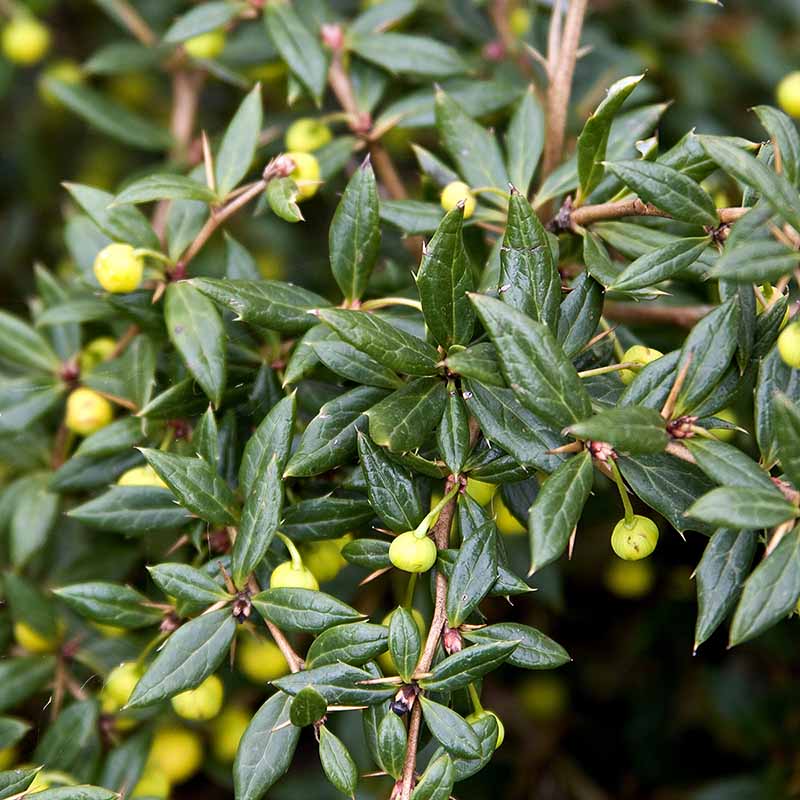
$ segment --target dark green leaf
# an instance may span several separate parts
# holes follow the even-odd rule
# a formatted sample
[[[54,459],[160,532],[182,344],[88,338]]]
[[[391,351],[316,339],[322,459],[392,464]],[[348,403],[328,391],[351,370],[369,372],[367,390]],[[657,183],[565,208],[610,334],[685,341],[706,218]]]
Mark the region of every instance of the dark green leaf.
[[[407,737],[405,727],[399,716],[393,713],[386,713],[383,718],[378,729],[378,751],[380,759],[380,763],[388,774],[396,780],[401,778],[407,745]]]
[[[158,624],[164,615],[159,609],[146,606],[149,599],[132,588],[124,585],[104,582],[91,582],[70,585],[53,591],[71,608],[79,614],[93,621],[124,628],[138,628]]]
[[[69,773],[78,770],[81,766],[80,762],[94,749],[99,748],[99,708],[95,698],[72,703],[62,711],[54,723],[50,725],[35,749],[32,757],[35,763],[47,764],[48,769],[57,770]],[[112,798],[115,794],[106,792],[102,796]],[[69,794],[63,794],[64,800],[68,798]]]
[[[411,795],[411,800],[447,800],[451,796],[455,779],[455,772],[452,760],[448,754],[444,753],[436,758],[432,758],[419,780]]]
[[[524,195],[513,189],[510,197],[508,221],[501,250],[501,262],[502,266],[500,292],[504,301],[514,308],[548,327],[553,332],[557,330],[561,297],[561,282],[546,231]]]
[[[778,493],[767,472],[762,469],[749,457],[732,445],[719,441],[697,436],[687,440],[685,444],[694,457],[698,467],[710,478],[718,484],[731,487],[758,488]]]
[[[371,439],[377,444],[397,453],[418,449],[428,441],[431,430],[438,425],[444,411],[447,398],[445,384],[439,379],[420,378],[410,382],[364,412],[369,420],[369,431]]]
[[[482,526],[462,544],[448,583],[446,599],[446,610],[448,623],[451,628],[457,628],[466,621],[495,583],[498,571],[496,531],[492,522]]]
[[[695,650],[706,641],[728,615],[738,600],[755,552],[757,539],[753,531],[745,530],[722,529],[716,531],[710,539],[696,570],[698,609],[694,646]]]
[[[778,460],[779,446],[774,398],[775,392],[781,392],[794,399],[800,398],[800,370],[792,369],[784,363],[776,347],[773,348],[760,363],[755,391],[755,433],[764,464],[771,466]]]
[[[633,261],[613,282],[609,287],[609,291],[627,292],[652,286],[682,272],[699,258],[710,244],[709,237],[680,239],[645,254]]]
[[[775,240],[756,240],[739,243],[734,247],[726,247],[710,274],[716,278],[746,283],[772,281],[792,272],[797,266],[800,259],[800,253]]]
[[[297,202],[299,189],[295,181],[290,177],[284,177],[270,179],[266,189],[266,197],[272,211],[281,219],[290,223],[300,222],[305,219]]]
[[[342,556],[351,564],[371,570],[379,569],[391,566],[391,562],[388,555],[390,543],[386,541],[373,539],[360,539],[349,542],[342,550]]]
[[[288,588],[276,588],[263,591],[253,597],[253,603],[261,616],[284,630],[319,633],[333,626],[362,619],[364,615],[337,599],[325,593],[308,589]]]
[[[18,706],[39,690],[44,688],[53,675],[56,663],[54,657],[49,655],[38,655],[7,658],[0,661],[0,684],[4,687],[0,697],[0,713]]]
[[[465,639],[479,643],[486,642],[519,642],[508,658],[508,663],[520,668],[536,670],[541,669],[553,669],[571,661],[570,656],[562,646],[536,629],[529,626],[516,623],[509,622],[495,624],[464,632]]]
[[[440,456],[453,474],[459,474],[465,462],[470,450],[470,437],[468,413],[463,400],[457,389],[456,385],[451,380],[447,387],[447,397],[444,412],[437,431],[437,443]]]
[[[21,794],[30,786],[41,767],[24,767],[6,771],[0,771],[0,800]]]
[[[317,308],[328,305],[328,301],[316,294],[289,283],[267,280],[254,281],[195,278],[190,283],[217,303],[228,308],[238,315],[238,319],[251,324],[273,329],[288,334],[302,333],[317,324],[316,318],[307,312]]]
[[[262,125],[262,112],[261,87],[258,83],[243,100],[226,130],[215,159],[216,186],[220,196],[224,197],[239,184],[249,170],[254,157]]]
[[[434,667],[430,676],[420,680],[419,684],[423,689],[433,692],[452,692],[466,687],[486,674],[496,669],[509,658],[518,645],[516,641],[487,641],[464,649],[446,658]]]
[[[585,420],[572,425],[567,430],[571,435],[582,440],[595,440],[609,442],[615,449],[635,454],[659,453],[664,450],[669,439],[666,429],[666,422],[659,412],[654,409],[638,406],[624,406],[605,410]]]
[[[162,38],[165,43],[179,43],[204,33],[226,26],[240,11],[238,5],[227,0],[217,0],[213,2],[208,2],[194,8],[178,17],[170,26]]]
[[[229,608],[222,608],[191,620],[172,633],[159,653],[137,684],[127,704],[126,708],[137,708],[150,705],[197,686],[214,672],[224,660],[236,632],[236,623]]]
[[[777,150],[780,154],[781,165],[786,178],[792,183],[797,185],[800,174],[800,139],[795,122],[786,114],[771,106],[761,105],[752,108],[763,126],[769,133]]]
[[[746,581],[731,625],[730,636],[730,647],[755,637],[787,615],[793,610],[800,595],[800,525],[784,536],[774,549],[756,568]]]
[[[350,301],[360,299],[365,290],[380,248],[379,204],[375,177],[371,164],[367,158],[353,174],[338,205],[329,230],[329,248],[332,273],[345,298]]]
[[[449,353],[445,363],[449,371],[466,378],[471,378],[483,384],[505,387],[505,382],[501,373],[495,347],[489,342],[479,342],[465,349],[454,349]]]
[[[796,488],[800,488],[800,407],[785,395],[778,393],[773,398],[776,437],[778,448],[778,453],[783,471]]]
[[[337,625],[326,630],[315,639],[306,655],[306,666],[310,668],[341,662],[355,666],[362,666],[382,653],[386,651],[388,639],[387,627],[364,622]]]
[[[325,698],[329,705],[370,705],[381,703],[394,695],[396,689],[392,687],[387,688],[372,684],[366,685],[362,683],[375,677],[369,672],[346,664],[338,663],[298,672],[281,678],[272,682],[274,686],[294,696],[307,686],[312,686]]]
[[[220,406],[226,381],[225,333],[219,313],[212,302],[187,281],[172,282],[167,286],[165,304],[165,321],[170,339],[179,352],[186,367],[216,407]]]
[[[456,756],[467,758],[478,758],[481,752],[480,741],[474,730],[470,726],[461,716],[451,709],[422,696],[418,700],[421,704],[425,722],[431,733],[448,752]]]
[[[222,525],[234,524],[238,516],[235,497],[229,487],[213,468],[201,459],[177,455],[147,448],[140,448],[142,453],[148,462],[174,493],[180,503],[191,512],[213,524]]]
[[[388,642],[389,652],[396,669],[403,681],[408,683],[415,671],[420,656],[422,641],[419,629],[413,616],[408,610],[399,606],[391,615],[388,636]]]
[[[90,527],[132,535],[162,529],[170,529],[180,527],[191,519],[190,513],[176,504],[173,495],[169,490],[156,487],[142,486],[112,486],[108,491],[70,510],[67,515]]]
[[[590,399],[573,366],[567,359],[550,330],[543,324],[532,320],[502,302],[486,296],[470,295],[481,319],[497,349],[504,375],[520,402],[536,415],[560,428],[585,418],[591,411]]]
[[[527,195],[528,189],[542,152],[544,141],[544,113],[531,84],[521,99],[510,121],[506,137],[506,146],[508,170],[510,181],[523,195]]]
[[[194,604],[209,606],[221,600],[230,600],[230,595],[205,573],[187,564],[171,563],[164,563],[147,567],[149,573],[155,584],[167,595]]]
[[[216,201],[216,195],[208,187],[189,177],[177,174],[157,173],[137,180],[127,185],[114,199],[113,206],[144,203],[165,199],[184,199],[201,201],[205,203],[210,203]]]
[[[361,499],[324,496],[317,498],[310,498],[291,505],[284,509],[284,514],[280,530],[295,541],[313,541],[337,538],[369,522],[375,515],[367,499]]]
[[[567,358],[575,358],[583,349],[594,335],[601,315],[603,302],[603,291],[600,284],[587,273],[583,272],[574,282],[569,293],[561,304],[558,319],[557,338]]]
[[[274,783],[286,772],[293,758],[301,729],[288,723],[292,697],[278,691],[264,703],[253,717],[239,744],[233,770],[236,800],[260,800]]]
[[[693,503],[686,512],[689,516],[717,526],[739,529],[764,528],[775,526],[792,519],[797,513],[797,508],[784,499],[777,488],[744,488],[740,487],[719,487],[710,491]]]
[[[290,719],[293,725],[300,727],[305,727],[321,720],[327,712],[327,703],[324,697],[311,686],[307,686],[294,696],[290,710]]]
[[[307,338],[320,329],[327,337],[322,340],[309,343],[309,348],[325,366],[333,372],[347,379],[360,384],[391,389],[395,389],[402,385],[402,381],[394,372],[351,345],[336,338],[322,325],[306,334]]]
[[[60,367],[60,360],[46,339],[39,333],[20,319],[4,311],[0,311],[0,359],[19,366],[47,372],[54,372]]]
[[[357,432],[363,413],[387,395],[386,389],[366,386],[359,386],[324,404],[319,413],[307,426],[297,448],[286,465],[284,476],[307,476],[319,474],[347,462],[355,452]]]
[[[623,161],[606,163],[605,167],[635,192],[644,202],[653,204],[676,219],[696,225],[716,226],[719,222],[714,201],[706,191],[693,180],[677,170],[663,164],[639,160]]]
[[[347,749],[340,739],[330,732],[324,725],[319,728],[319,750],[322,767],[329,781],[340,791],[349,797],[354,797],[358,779],[358,771],[356,765]]]
[[[468,67],[457,50],[434,39],[401,33],[373,33],[353,36],[349,44],[353,51],[366,60],[393,73],[434,78],[441,78],[466,72]]]
[[[454,344],[465,344],[469,342],[474,325],[474,311],[467,297],[467,292],[474,290],[473,273],[468,254],[465,248],[462,234],[463,208],[456,208],[447,214],[437,228],[436,232],[424,251],[421,265],[416,280],[426,324],[438,343],[446,348]]]
[[[426,376],[436,374],[439,355],[435,348],[424,341],[406,332],[375,315],[364,311],[339,309],[324,309],[318,309],[318,315],[322,322],[329,326],[345,341],[370,356],[383,365],[396,371],[414,375]]]
[[[591,456],[587,450],[564,462],[546,479],[530,510],[529,521],[529,530],[531,553],[531,572],[535,571],[556,560],[565,550],[571,535],[578,523],[592,487],[593,471]]]
[[[577,142],[577,165],[580,184],[580,197],[585,198],[600,182],[604,173],[603,163],[606,159],[606,154],[612,122],[627,98],[645,76],[639,75],[620,79],[609,88],[606,96],[586,122]]]

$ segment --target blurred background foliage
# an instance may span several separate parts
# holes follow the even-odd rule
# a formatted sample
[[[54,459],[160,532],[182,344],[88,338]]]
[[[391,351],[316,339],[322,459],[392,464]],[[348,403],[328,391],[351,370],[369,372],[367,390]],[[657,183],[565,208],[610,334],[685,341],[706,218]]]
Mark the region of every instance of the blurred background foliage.
[[[619,516],[610,487],[593,498],[580,544],[571,562],[551,566],[537,577],[538,594],[505,614],[543,629],[567,647],[575,661],[561,670],[532,676],[506,668],[491,683],[487,702],[506,721],[506,742],[489,768],[461,787],[458,796],[590,800],[767,800],[800,796],[800,684],[797,680],[798,624],[794,619],[728,654],[719,634],[692,656],[696,599],[690,576],[706,543],[695,535],[685,542],[672,532],[647,562],[626,563],[615,560],[608,546],[609,520]],[[592,47],[576,69],[572,126],[574,133],[614,79],[647,69],[647,80],[637,92],[638,103],[673,100],[658,129],[664,150],[691,128],[758,139],[763,135],[748,107],[773,102],[776,82],[800,65],[800,1],[728,0],[725,9],[681,0],[593,0],[583,40]],[[73,268],[63,224],[72,211],[60,182],[75,181],[114,191],[155,158],[93,131],[40,89],[41,75],[70,59],[91,71],[91,57],[102,45],[126,40],[126,33],[94,4],[83,0],[31,0],[26,4],[49,25],[54,42],[44,63],[24,69],[0,59],[0,228],[3,232],[0,289],[2,305],[23,314],[37,261],[63,272]],[[341,174],[302,207],[308,223],[292,226],[265,214],[238,219],[233,233],[251,249],[264,276],[291,279],[319,291],[327,290],[327,227],[343,182]],[[456,45],[481,74],[509,87],[509,104],[527,84],[514,62],[491,50],[496,35],[482,3],[471,0],[427,0],[409,25]],[[264,155],[280,152],[283,131],[293,118],[317,114],[309,100],[286,106],[286,75],[258,19],[238,26],[219,61],[246,81],[262,80],[265,92],[265,121],[273,135]],[[165,126],[170,114],[170,81],[155,68],[120,74],[87,74],[83,79],[121,104]],[[384,140],[414,196],[435,201],[437,190],[421,181],[410,142],[437,149],[432,127],[397,127]],[[198,127],[218,134],[238,104],[243,92],[212,76],[203,89]],[[297,769],[271,792],[271,798],[333,797],[310,751],[309,770]],[[191,5],[177,0],[139,0],[133,4],[157,31]],[[522,36],[542,48],[546,34],[547,4],[530,4],[530,26]],[[303,13],[353,14],[358,2],[296,2]],[[228,797],[223,778],[219,789],[197,781],[182,788],[179,797]],[[508,515],[508,545],[525,571],[527,546]],[[222,259],[220,242],[198,258],[199,270],[214,273]],[[413,265],[397,234],[388,241],[404,276]],[[400,81],[388,89],[389,99],[410,91]],[[386,781],[375,781],[376,796],[387,796]],[[344,585],[354,577],[348,568],[336,580]]]

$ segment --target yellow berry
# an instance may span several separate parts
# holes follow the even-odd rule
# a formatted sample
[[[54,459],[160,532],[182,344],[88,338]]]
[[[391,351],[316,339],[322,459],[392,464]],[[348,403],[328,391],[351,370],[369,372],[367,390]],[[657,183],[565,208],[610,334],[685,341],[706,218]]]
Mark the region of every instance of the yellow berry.
[[[117,343],[112,337],[105,336],[96,338],[89,342],[80,353],[79,358],[79,365],[82,372],[89,372],[100,363],[110,358],[116,349]]]
[[[286,561],[276,567],[271,574],[270,583],[270,588],[300,588],[314,590],[319,590],[319,585],[317,580],[308,568],[302,566],[298,569],[295,568],[292,561]]]
[[[789,115],[796,118],[800,118],[800,70],[788,74],[779,82],[776,92],[777,101],[782,110]]]
[[[536,720],[541,721],[551,721],[560,716],[566,708],[568,700],[568,694],[565,684],[561,679],[548,675],[527,678],[517,692],[523,711]]]
[[[449,212],[456,208],[460,202],[464,201],[464,219],[470,218],[474,212],[476,207],[476,200],[469,187],[466,183],[459,181],[454,181],[445,186],[441,193],[441,205],[444,210]]]
[[[149,486],[166,488],[167,484],[162,480],[150,465],[135,467],[128,470],[121,475],[117,481],[117,484],[123,486]]]
[[[107,638],[119,638],[127,634],[127,629],[116,626],[93,622],[89,623],[100,633]]]
[[[736,430],[728,428],[711,428],[710,430],[718,440],[725,442],[730,442],[736,437]],[[735,411],[730,408],[726,408],[714,413],[713,416],[733,424],[738,424],[738,418]]]
[[[218,29],[195,36],[189,39],[183,43],[184,48],[192,57],[200,59],[213,59],[220,55],[224,49],[226,42],[226,33],[222,30]]]
[[[142,258],[131,245],[122,243],[112,243],[103,248],[97,255],[94,262],[94,274],[102,288],[111,293],[127,293],[136,290],[139,286],[143,277],[144,262]]]
[[[63,59],[46,67],[43,71],[39,79],[37,86],[40,96],[47,105],[54,108],[59,106],[60,102],[52,90],[47,87],[46,82],[46,78],[52,78],[67,84],[77,85],[81,83],[83,79],[83,73],[79,64],[71,59]]]
[[[10,768],[16,763],[18,755],[16,748],[12,747],[7,747],[5,748],[0,748],[0,771],[8,770]]]
[[[185,728],[177,726],[166,726],[156,731],[147,762],[146,770],[152,768],[165,774],[171,784],[183,783],[195,774],[201,768],[203,757],[202,743],[198,734]]]
[[[207,678],[197,687],[178,694],[171,699],[171,703],[174,710],[178,715],[186,719],[198,721],[212,719],[219,713],[222,707],[224,692],[223,685],[218,676],[212,675]]]
[[[619,597],[629,599],[641,597],[649,593],[653,586],[655,579],[655,573],[650,563],[646,561],[628,561],[614,560],[605,571],[604,580],[607,587],[613,594]]]
[[[514,35],[520,38],[526,36],[531,27],[532,17],[529,9],[522,7],[518,7],[513,10],[509,16],[509,28]]]
[[[171,786],[170,781],[162,771],[148,767],[143,773],[138,782],[132,790],[130,796],[131,800],[135,800],[138,798],[156,798],[159,800],[165,800],[169,797]]]
[[[329,127],[322,121],[312,118],[301,118],[292,123],[287,130],[285,138],[286,149],[289,151],[312,152],[322,147],[332,140],[332,133]]]
[[[777,343],[778,351],[785,364],[794,369],[800,369],[800,320],[796,320],[787,326],[781,333],[778,338]]]
[[[47,637],[24,622],[19,621],[14,623],[13,628],[14,638],[21,647],[30,653],[37,654],[49,653],[55,651],[58,647],[60,639],[59,635],[52,637]]]
[[[466,493],[473,499],[482,506],[486,506],[492,499],[497,489],[497,485],[480,481],[470,477],[467,482]]]
[[[258,639],[251,635],[246,635],[238,641],[236,656],[238,668],[252,682],[260,684],[275,680],[290,672],[283,654],[273,641]]]
[[[0,36],[3,53],[8,60],[19,65],[30,66],[41,60],[49,49],[51,39],[49,30],[33,16],[28,14],[17,14],[5,25]]]
[[[309,543],[302,548],[303,560],[305,565],[311,572],[319,583],[323,583],[335,579],[342,567],[347,563],[340,554],[340,547],[335,540],[325,540],[323,541]]]
[[[495,516],[495,523],[498,531],[503,534],[508,535],[518,535],[527,533],[527,529],[511,512],[498,493],[493,500],[493,509]]]
[[[234,761],[240,739],[249,725],[252,718],[251,712],[247,708],[232,706],[225,709],[214,721],[211,731],[211,747],[216,758],[221,762],[228,763]]]
[[[142,674],[142,667],[134,661],[124,662],[116,667],[110,672],[100,693],[100,698],[102,711],[107,714],[114,714],[126,705]]]
[[[109,401],[93,390],[83,387],[72,390],[67,400],[65,419],[65,426],[73,432],[82,436],[87,436],[99,430],[109,424],[113,417],[113,409]]]
[[[297,202],[302,201],[311,197],[316,193],[319,187],[321,173],[319,163],[315,156],[310,153],[299,151],[292,151],[285,154],[293,160],[295,166],[290,175],[298,187]]]
[[[623,383],[627,385],[631,383],[642,368],[651,362],[660,358],[664,354],[657,350],[641,345],[635,345],[627,349],[623,356],[622,362],[633,362],[640,366],[633,368],[620,370],[618,374]]]
[[[402,570],[413,573],[420,573],[428,571],[434,564],[437,558],[437,547],[431,538],[427,536],[418,537],[414,531],[407,531],[396,537],[390,545],[389,556],[393,565]]]
[[[505,733],[504,725],[498,715],[494,712],[490,710],[485,709],[483,710],[474,712],[466,717],[466,721],[472,725],[481,719],[489,716],[494,717],[498,729],[495,747],[495,751],[503,744]]]
[[[617,523],[612,533],[611,542],[614,552],[622,559],[628,561],[635,561],[649,556],[655,549],[659,535],[658,528],[651,518],[640,515],[634,515],[629,525],[624,518]]]

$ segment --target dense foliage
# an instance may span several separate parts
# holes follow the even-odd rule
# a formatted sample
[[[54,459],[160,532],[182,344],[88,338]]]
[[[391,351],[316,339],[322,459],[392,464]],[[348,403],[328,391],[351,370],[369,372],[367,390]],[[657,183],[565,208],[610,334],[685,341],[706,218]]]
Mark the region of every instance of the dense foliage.
[[[313,742],[326,778],[342,794],[443,800],[489,764],[504,737],[504,724],[484,699],[500,669],[551,670],[569,663],[571,646],[518,618],[517,610],[553,598],[553,570],[600,532],[624,568],[609,580],[621,594],[637,595],[644,560],[667,538],[706,542],[697,570],[696,650],[723,626],[732,647],[759,636],[794,612],[800,594],[800,322],[795,320],[800,246],[800,135],[790,115],[765,104],[752,109],[765,140],[690,131],[663,148],[656,132],[668,104],[654,99],[642,73],[618,78],[582,117],[576,141],[565,148],[570,90],[586,3],[573,0],[563,14],[506,3],[455,2],[444,16],[411,0],[384,0],[358,12],[322,1],[224,0],[170,8],[168,20],[121,0],[97,1],[129,37],[105,42],[80,69],[66,61],[43,71],[39,85],[47,103],[136,152],[149,153],[109,189],[66,181],[68,264],[56,272],[38,266],[28,315],[0,311],[0,550],[3,560],[0,647],[0,799],[36,791],[43,800],[166,797],[202,767],[201,732],[213,742],[207,773],[241,800],[258,800],[289,770],[298,747]],[[145,71],[169,77],[172,95],[168,125],[109,96],[101,80]],[[50,44],[48,30],[20,8],[3,31],[3,53],[21,66],[40,61]],[[201,131],[203,86],[210,81],[235,107],[224,124]],[[392,155],[410,129],[421,187],[412,194]],[[253,254],[288,240],[295,285]],[[784,776],[771,776],[751,796],[782,796]],[[593,492],[607,499],[600,528],[585,510]],[[551,695],[531,702],[545,718]],[[752,397],[752,422],[737,410]],[[781,104],[794,112],[791,82]]]

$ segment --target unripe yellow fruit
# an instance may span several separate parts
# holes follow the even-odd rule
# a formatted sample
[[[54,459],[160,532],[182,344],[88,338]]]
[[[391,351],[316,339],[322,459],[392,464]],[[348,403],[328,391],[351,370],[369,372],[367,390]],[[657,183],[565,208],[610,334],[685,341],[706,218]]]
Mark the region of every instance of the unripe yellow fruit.
[[[800,70],[787,74],[779,83],[776,90],[776,97],[779,105],[785,113],[796,118],[800,118]]]
[[[71,392],[66,403],[65,425],[71,431],[82,436],[87,436],[99,430],[109,424],[113,417],[113,409],[109,401],[93,390],[83,387],[78,387]]]
[[[246,635],[238,641],[236,655],[238,668],[246,677],[255,683],[262,684],[278,679],[289,672],[287,662],[277,645],[273,641],[257,639],[250,635]]]
[[[5,748],[0,748],[0,771],[8,770],[10,768],[16,763],[18,756],[17,748],[11,747],[7,747]]]
[[[166,726],[156,731],[147,761],[146,768],[162,772],[171,784],[183,783],[195,774],[201,768],[203,757],[203,751],[201,739],[196,733],[185,728],[177,726]]]
[[[37,86],[40,96],[47,105],[54,108],[59,106],[60,102],[56,96],[46,85],[46,78],[53,78],[67,84],[77,85],[81,83],[83,79],[83,73],[79,64],[71,59],[63,59],[46,67],[40,76]]]
[[[90,624],[100,633],[107,638],[118,638],[127,634],[127,629],[121,627],[92,622]]]
[[[497,489],[497,485],[480,481],[474,478],[469,478],[467,482],[466,493],[473,499],[482,506],[486,506],[492,499]]]
[[[226,35],[223,30],[218,29],[195,36],[189,39],[182,44],[188,54],[195,58],[202,59],[213,59],[220,55],[224,49],[226,42]]]
[[[529,9],[522,7],[518,7],[513,10],[509,16],[509,28],[514,35],[521,38],[525,36],[530,29],[532,21],[532,16]]]
[[[617,523],[612,533],[611,544],[614,551],[622,560],[633,561],[645,558],[653,552],[657,544],[659,533],[658,528],[651,518],[640,515],[634,515],[631,523],[627,524],[624,518]]]
[[[224,693],[223,684],[217,675],[211,675],[195,688],[178,694],[171,699],[171,703],[174,710],[178,715],[186,719],[197,721],[212,719],[219,713],[222,707]]]
[[[143,673],[141,666],[134,661],[124,662],[116,667],[110,672],[100,693],[101,709],[105,714],[114,714],[126,705],[132,693]]]
[[[476,206],[476,200],[469,187],[466,183],[459,181],[454,181],[445,186],[442,191],[440,199],[442,208],[446,211],[451,211],[457,207],[460,202],[464,201],[464,219],[470,218],[474,213]]]
[[[334,579],[347,562],[341,557],[339,544],[334,540],[325,540],[323,541],[309,543],[302,548],[302,552],[304,564],[311,572],[320,584]]]
[[[710,431],[719,440],[725,442],[730,442],[736,437],[736,430],[727,428],[711,428]],[[714,413],[714,417],[724,420],[733,424],[738,424],[738,418],[735,411],[730,408],[725,408]]]
[[[561,679],[548,675],[527,678],[517,692],[523,711],[536,720],[543,721],[551,721],[562,715],[568,704],[568,693],[564,683]]]
[[[605,585],[616,596],[627,599],[639,598],[649,593],[653,586],[655,579],[655,573],[650,563],[646,561],[628,561],[614,560],[607,568],[604,577]]]
[[[103,248],[96,256],[93,267],[95,276],[102,288],[111,293],[127,293],[136,290],[141,283],[144,267],[144,260],[131,245],[123,243],[112,243]]]
[[[332,133],[328,125],[318,119],[310,118],[301,118],[292,123],[286,131],[285,142],[287,151],[312,152],[326,145],[332,138]]]
[[[105,336],[96,338],[91,341],[84,347],[79,356],[79,365],[82,372],[89,372],[100,363],[110,358],[116,349],[117,343],[112,337]]]
[[[385,675],[397,675],[397,670],[391,654],[388,650],[377,657],[377,661],[382,670]],[[427,632],[426,623],[420,611],[415,608],[405,610],[409,610],[416,624],[423,642]],[[394,609],[383,618],[381,625],[388,626],[396,609]]]
[[[428,571],[434,564],[437,558],[437,548],[432,539],[426,535],[419,538],[413,531],[407,531],[396,537],[390,545],[389,556],[393,565],[402,570],[412,573],[420,573]]]
[[[130,796],[131,800],[135,800],[138,798],[157,798],[160,800],[165,800],[169,797],[171,786],[170,782],[166,775],[162,772],[153,768],[149,768],[143,772],[142,776],[131,792]]]
[[[211,730],[211,745],[213,753],[218,760],[225,763],[232,762],[235,758],[239,743],[252,718],[251,712],[246,708],[235,706],[227,707],[215,720]]]
[[[24,622],[19,621],[14,623],[13,628],[14,638],[21,647],[30,653],[35,654],[51,653],[57,649],[60,641],[60,634],[53,637],[47,637]],[[63,626],[58,627],[63,631]]]
[[[800,320],[796,320],[787,326],[780,334],[777,341],[778,352],[786,365],[795,369],[800,369]]]
[[[474,712],[466,717],[466,721],[472,725],[482,719],[489,716],[494,717],[498,728],[497,737],[495,745],[495,750],[499,748],[503,743],[505,735],[505,731],[503,723],[497,714],[491,710],[483,709],[483,710]]]
[[[289,176],[294,180],[298,187],[297,202],[302,201],[311,197],[318,191],[321,173],[319,163],[315,156],[310,153],[299,151],[292,151],[284,154],[291,158],[295,165]]]
[[[510,511],[499,495],[496,495],[493,500],[493,509],[495,516],[495,523],[498,531],[503,534],[511,536],[523,534],[527,533],[527,529]]]
[[[298,569],[295,569],[292,561],[286,561],[276,567],[271,574],[270,583],[270,588],[300,588],[314,590],[319,590],[319,585],[317,580],[308,568],[304,566]]]
[[[51,36],[48,28],[31,15],[25,14],[16,14],[4,27],[0,39],[4,56],[13,63],[25,66],[33,65],[42,59],[50,47]]]
[[[662,357],[663,353],[655,349],[640,345],[635,345],[627,349],[622,358],[622,362],[633,362],[641,365],[637,368],[625,369],[619,371],[619,377],[625,385],[629,385],[634,379],[642,367]]]
[[[117,484],[123,486],[147,486],[167,488],[167,484],[162,480],[150,465],[139,466],[128,470],[121,475],[117,481]]]

